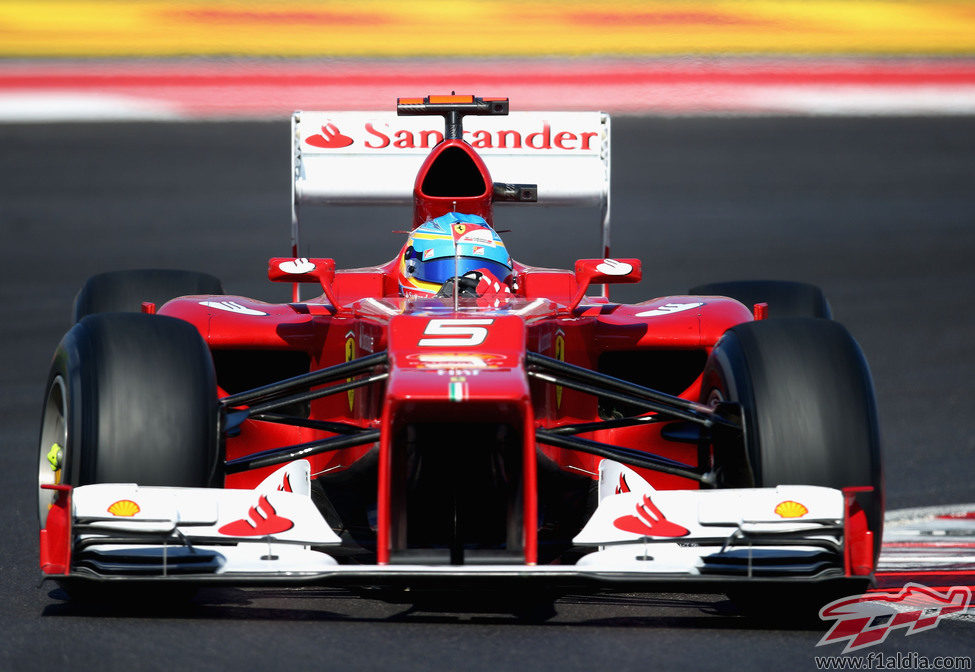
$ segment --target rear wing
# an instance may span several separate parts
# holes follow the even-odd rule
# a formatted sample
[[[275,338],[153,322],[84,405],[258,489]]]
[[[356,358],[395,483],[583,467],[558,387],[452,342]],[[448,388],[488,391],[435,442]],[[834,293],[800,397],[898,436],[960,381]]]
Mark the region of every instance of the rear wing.
[[[294,257],[298,255],[300,208],[305,205],[411,204],[417,171],[432,148],[443,138],[443,119],[437,116],[397,116],[395,112],[295,112],[292,118],[292,244]],[[506,116],[472,116],[465,119],[463,136],[484,160],[494,180],[507,183],[537,184],[539,205],[572,205],[600,207],[604,256],[609,255],[610,173],[610,116],[599,112],[516,112]]]

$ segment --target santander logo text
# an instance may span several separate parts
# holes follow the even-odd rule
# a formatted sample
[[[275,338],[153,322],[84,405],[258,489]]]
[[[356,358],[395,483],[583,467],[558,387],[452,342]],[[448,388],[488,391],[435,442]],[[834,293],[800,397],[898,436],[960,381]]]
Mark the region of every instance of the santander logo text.
[[[595,132],[584,132],[558,131],[553,134],[551,126],[548,122],[543,122],[541,130],[527,133],[512,129],[501,129],[494,131],[483,129],[471,131],[465,129],[463,136],[475,149],[531,149],[590,150],[594,140],[599,134]],[[430,149],[443,140],[443,134],[435,130],[422,130],[415,134],[411,130],[401,129],[393,131],[377,129],[373,123],[366,123],[364,129],[371,136],[364,142],[365,146],[374,149],[380,149],[390,146],[407,149],[418,148]]]
[[[598,150],[601,142],[601,134],[596,131],[576,129],[554,128],[551,122],[542,121],[540,125],[535,124],[531,127],[464,130],[463,137],[474,149],[483,150],[509,151],[513,150],[579,153],[590,153]],[[359,150],[430,150],[443,140],[443,133],[437,129],[407,128],[395,128],[392,124],[373,121],[362,121],[348,131],[350,135],[343,134],[335,123],[329,122],[321,127],[321,132],[307,136],[304,141],[306,145],[318,148],[339,150],[354,145]]]
[[[833,625],[816,646],[822,646],[834,643],[847,642],[842,654],[879,644],[884,641],[893,629],[906,628],[905,635],[911,635],[921,631],[935,628],[943,617],[956,613],[964,612],[972,602],[971,588],[963,586],[950,587],[945,593],[916,583],[908,583],[898,592],[878,592],[842,598],[829,603],[821,609],[819,615],[822,620],[836,620]]]

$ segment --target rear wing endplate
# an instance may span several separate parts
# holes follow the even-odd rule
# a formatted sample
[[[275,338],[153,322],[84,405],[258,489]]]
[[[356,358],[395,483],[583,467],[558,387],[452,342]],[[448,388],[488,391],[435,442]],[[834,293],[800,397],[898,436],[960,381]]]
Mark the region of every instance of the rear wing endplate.
[[[299,216],[301,205],[411,204],[417,171],[432,148],[443,138],[443,119],[437,116],[398,116],[393,112],[349,112],[295,112],[292,118],[292,243],[294,256],[298,256]],[[505,116],[471,116],[464,120],[464,137],[482,157],[496,182],[538,184],[538,204],[591,206],[601,208],[604,256],[608,256],[610,200],[610,116],[600,112],[515,112]]]

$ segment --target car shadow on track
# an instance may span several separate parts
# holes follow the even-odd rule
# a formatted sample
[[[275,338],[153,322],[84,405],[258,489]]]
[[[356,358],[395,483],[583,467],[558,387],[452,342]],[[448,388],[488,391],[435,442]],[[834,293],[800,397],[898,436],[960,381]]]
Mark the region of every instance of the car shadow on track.
[[[626,627],[728,630],[766,630],[811,631],[824,629],[825,625],[814,617],[797,618],[785,609],[764,616],[742,615],[729,599],[716,595],[630,594],[565,596],[555,602],[553,611],[539,617],[530,611],[519,616],[466,610],[461,606],[444,610],[378,601],[338,589],[304,588],[284,590],[241,588],[204,588],[192,595],[131,593],[127,595],[86,595],[84,599],[73,599],[62,589],[50,590],[49,597],[57,601],[44,607],[42,614],[49,617],[172,619],[197,620],[392,623],[518,626],[578,626],[615,628]]]

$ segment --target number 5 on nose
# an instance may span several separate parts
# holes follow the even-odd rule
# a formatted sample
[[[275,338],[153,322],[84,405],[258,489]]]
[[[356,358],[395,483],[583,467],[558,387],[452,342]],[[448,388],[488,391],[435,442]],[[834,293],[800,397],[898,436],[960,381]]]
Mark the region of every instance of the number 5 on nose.
[[[428,337],[419,339],[418,345],[422,347],[444,347],[477,346],[481,344],[486,340],[488,333],[487,327],[493,323],[494,319],[464,319],[438,318],[429,320],[423,334]]]

